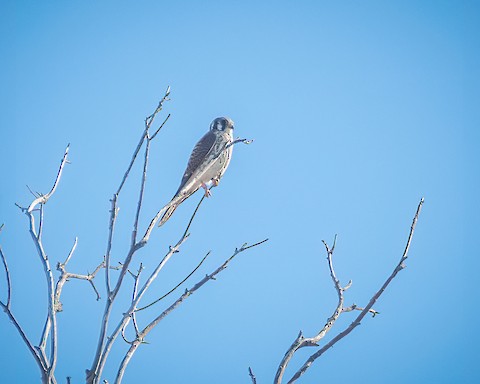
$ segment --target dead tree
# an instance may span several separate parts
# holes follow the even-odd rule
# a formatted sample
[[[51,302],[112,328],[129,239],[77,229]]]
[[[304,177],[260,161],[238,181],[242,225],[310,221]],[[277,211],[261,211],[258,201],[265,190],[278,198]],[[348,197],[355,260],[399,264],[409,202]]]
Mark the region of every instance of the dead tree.
[[[147,273],[142,263],[136,260],[138,267],[132,272],[132,262],[140,249],[147,245],[157,222],[172,203],[165,205],[154,215],[142,235],[139,226],[145,191],[151,144],[169,119],[169,114],[156,129],[152,128],[155,119],[169,99],[170,87],[151,115],[145,118],[143,131],[127,168],[111,200],[108,235],[105,254],[92,273],[82,274],[70,272],[67,267],[76,250],[78,239],[76,238],[65,260],[56,264],[57,274],[52,267],[52,261],[45,250],[42,238],[44,223],[44,207],[56,191],[68,161],[69,145],[65,151],[52,187],[47,194],[34,194],[34,200],[27,206],[16,205],[28,218],[28,229],[42,265],[47,286],[47,314],[38,345],[34,344],[11,309],[12,295],[12,284],[6,256],[0,246],[0,253],[6,277],[6,301],[0,301],[0,306],[6,314],[34,359],[40,371],[43,384],[57,384],[55,373],[58,349],[57,315],[62,311],[61,295],[66,282],[72,279],[88,281],[99,301],[101,294],[95,283],[95,279],[103,270],[105,283],[105,305],[99,325],[97,346],[90,366],[86,371],[86,384],[96,384],[102,382],[104,368],[114,343],[120,339],[127,343],[129,347],[119,365],[114,382],[121,383],[125,370],[139,346],[143,344],[147,335],[167,316],[194,293],[222,272],[238,254],[264,243],[267,239],[249,245],[245,243],[234,251],[221,265],[187,289],[167,308],[159,312],[143,327],[138,324],[136,317],[138,312],[151,307],[173,292],[197,271],[209,254],[205,256],[191,272],[166,294],[150,303],[143,303],[142,299],[163,268],[179,251],[182,245],[188,240],[190,227],[204,199],[199,201],[183,233],[176,243],[170,247],[160,262],[152,269],[144,282],[140,278]],[[364,308],[354,306],[344,307],[343,292],[349,288],[351,283],[342,287],[334,272],[332,258],[335,242],[331,248],[324,242],[330,272],[338,297],[338,304],[334,312],[325,325],[315,336],[307,338],[300,332],[280,363],[274,380],[275,384],[281,384],[286,369],[291,359],[298,349],[308,346],[316,346],[342,313],[355,310],[361,312],[350,326],[313,354],[287,383],[292,383],[305,373],[312,363],[328,349],[358,326],[367,313],[377,314],[372,307],[391,281],[403,267],[423,201],[423,198],[418,207],[403,256],[392,274]],[[119,199],[135,162],[141,162],[142,169],[130,243],[122,262],[112,266],[111,255],[119,209]],[[122,311],[122,315],[116,319],[111,318],[112,309],[127,275],[134,280],[129,306]],[[132,327],[135,336],[128,341],[125,330],[128,326]],[[237,139],[231,144],[242,143],[249,144],[252,140]],[[249,367],[249,375],[253,383],[258,382],[253,372]],[[67,383],[72,380],[67,376]]]

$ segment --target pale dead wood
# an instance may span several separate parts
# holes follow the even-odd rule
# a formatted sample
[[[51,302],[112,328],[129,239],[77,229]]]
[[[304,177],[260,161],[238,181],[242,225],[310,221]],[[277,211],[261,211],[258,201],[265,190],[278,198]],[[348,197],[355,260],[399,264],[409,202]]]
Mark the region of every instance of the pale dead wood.
[[[155,118],[162,109],[165,102],[169,100],[170,90],[169,86],[153,113],[145,118],[145,127],[130,162],[117,190],[113,196],[111,203],[109,231],[107,243],[107,249],[105,257],[107,298],[101,322],[100,331],[96,351],[92,363],[91,368],[87,370],[87,383],[91,384],[99,382],[105,361],[111,347],[111,340],[106,338],[108,325],[113,304],[121,287],[135,253],[147,243],[148,239],[143,239],[138,242],[136,241],[139,219],[144,196],[145,187],[149,156],[150,144],[153,139],[158,133],[167,121],[168,116],[151,137],[150,130]],[[130,248],[121,265],[122,267],[112,290],[110,275],[111,253],[115,225],[118,215],[118,198],[121,191],[130,174],[132,168],[144,143],[146,143],[143,164],[143,169],[140,186],[140,193],[137,202],[137,207],[135,215]]]
[[[413,236],[420,213],[424,202],[424,198],[422,198],[419,203],[411,225],[409,234],[405,248],[399,262],[394,269],[392,273],[377,292],[372,297],[367,305],[350,325],[336,336],[323,347],[309,357],[303,365],[292,377],[288,382],[289,384],[293,383],[297,380],[308,370],[315,360],[321,356],[325,352],[332,347],[339,341],[346,336],[358,326],[367,313],[371,312],[373,306],[391,282],[401,270],[405,267],[404,263],[408,257],[408,254]]]
[[[327,260],[331,277],[338,297],[338,303],[331,317],[327,321],[327,322],[319,332],[315,336],[308,338],[303,336],[302,330],[300,331],[297,337],[285,354],[278,368],[274,381],[275,384],[281,383],[283,376],[288,365],[293,356],[300,348],[310,346],[318,346],[318,342],[328,333],[342,312],[344,300],[343,292],[351,286],[351,280],[346,287],[342,287],[335,273],[333,265],[332,258],[336,243],[336,235],[331,249],[326,242],[322,241],[325,247],[327,254]]]
[[[107,339],[101,356],[98,365],[98,377],[100,377],[112,347],[119,335],[124,333],[124,331],[134,313],[136,312],[136,308],[141,299],[155,279],[156,279],[159,273],[174,254],[179,252],[180,246],[187,240],[189,235],[188,231],[197,213],[200,206],[204,200],[204,196],[203,195],[192,215],[183,234],[179,240],[174,246],[170,246],[168,252],[153,271],[131,303],[129,308],[124,314],[113,331]],[[125,341],[129,343],[124,336]]]

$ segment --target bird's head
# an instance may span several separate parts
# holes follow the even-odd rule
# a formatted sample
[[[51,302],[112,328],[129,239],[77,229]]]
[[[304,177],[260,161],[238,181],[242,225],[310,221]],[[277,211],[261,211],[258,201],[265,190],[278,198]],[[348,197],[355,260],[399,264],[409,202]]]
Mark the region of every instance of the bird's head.
[[[234,123],[230,118],[226,117],[219,117],[215,119],[214,119],[211,124],[210,126],[210,130],[213,130],[223,132],[232,132],[230,131],[234,129]]]

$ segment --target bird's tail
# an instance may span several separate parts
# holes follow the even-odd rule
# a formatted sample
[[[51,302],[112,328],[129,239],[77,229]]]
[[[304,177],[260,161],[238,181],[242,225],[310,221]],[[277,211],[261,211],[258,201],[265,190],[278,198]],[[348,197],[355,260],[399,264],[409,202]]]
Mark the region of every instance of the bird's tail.
[[[159,227],[163,225],[171,216],[178,206],[178,204],[175,204],[168,208],[162,217],[158,225]]]
[[[160,220],[158,226],[159,227],[166,223],[167,222],[177,208],[188,196],[186,196],[177,201],[168,208]]]

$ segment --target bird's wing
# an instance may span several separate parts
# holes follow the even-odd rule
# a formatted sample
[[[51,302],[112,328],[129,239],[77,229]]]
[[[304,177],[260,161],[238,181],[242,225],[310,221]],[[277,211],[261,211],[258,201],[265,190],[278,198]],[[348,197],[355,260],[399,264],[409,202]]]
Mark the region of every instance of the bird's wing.
[[[200,139],[194,148],[190,156],[187,166],[176,194],[177,195],[192,176],[194,173],[200,166],[214,147],[216,139],[216,136],[213,131],[209,131]]]

